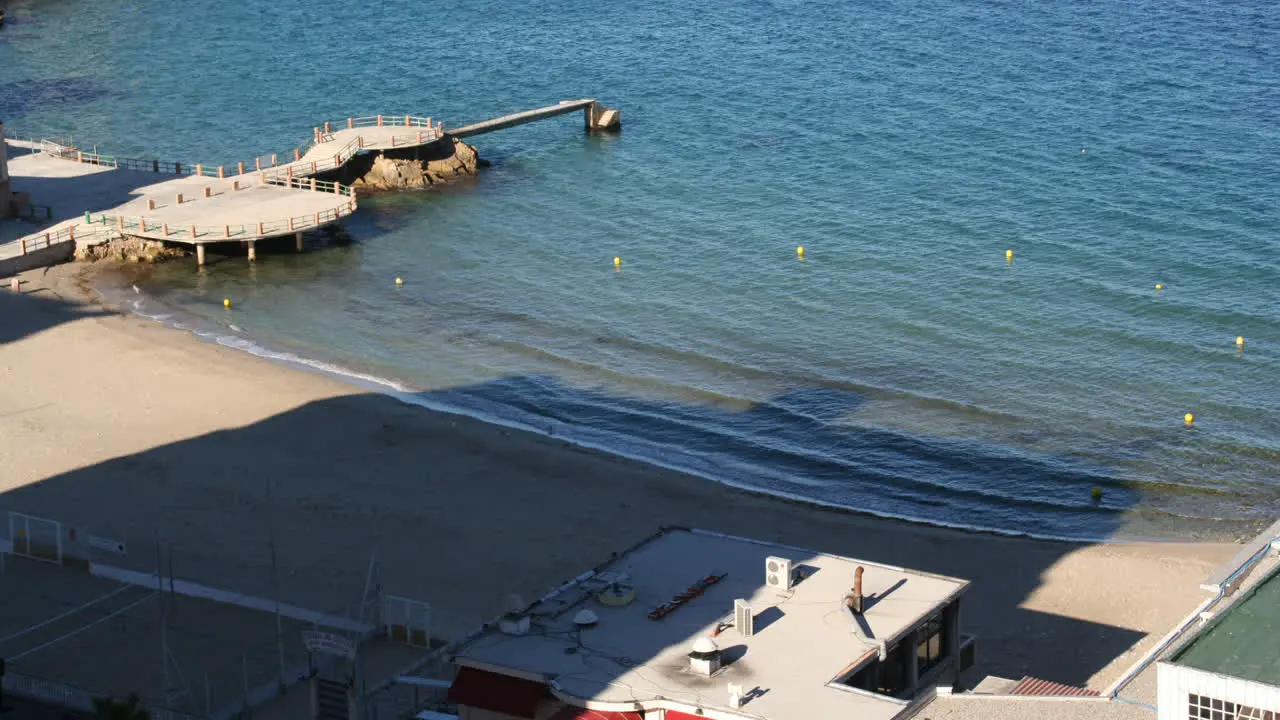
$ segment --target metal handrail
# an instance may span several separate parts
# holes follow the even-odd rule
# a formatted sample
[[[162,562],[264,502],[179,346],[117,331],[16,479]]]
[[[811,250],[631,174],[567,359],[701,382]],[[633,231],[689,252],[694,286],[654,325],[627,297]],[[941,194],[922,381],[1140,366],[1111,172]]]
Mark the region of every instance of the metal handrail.
[[[96,235],[104,232],[104,228],[91,226],[85,227],[77,221],[66,224],[60,229],[42,231],[26,235],[10,242],[10,244],[17,243],[23,255],[39,250],[68,242],[74,242],[79,235],[82,239],[85,235]]]
[[[264,172],[263,177],[263,184],[311,191],[350,197],[354,194],[354,188],[340,183],[328,181],[321,181],[311,177],[303,177],[281,176],[274,174],[268,177]]]
[[[292,177],[296,168],[308,169],[308,162],[311,174],[338,168],[345,164],[349,159],[359,152],[363,145],[361,136],[353,139],[341,148],[330,158],[322,160],[313,160],[309,161],[301,160],[274,167],[261,173],[264,180],[268,178]]]
[[[304,156],[318,146],[314,138],[284,154],[285,162],[280,164],[281,153],[256,156],[248,163],[238,163],[229,170],[228,166],[124,157],[77,149],[72,138],[40,139],[41,151],[65,159],[104,166],[162,174],[191,175],[222,178],[263,171],[263,160],[270,158],[269,168],[285,168],[298,162]],[[391,136],[391,146],[419,144],[439,139],[442,134],[431,117],[381,115],[346,119],[346,129],[369,127],[394,127],[425,128],[429,134],[422,132]],[[347,143],[335,156],[335,162],[315,161],[316,171],[333,169],[343,164],[363,148],[362,138],[358,137]],[[343,121],[325,123],[315,128],[319,135],[332,137],[332,126],[342,129]],[[297,160],[287,160],[292,154]]]
[[[34,233],[20,238],[15,242],[19,242],[23,255],[55,245],[74,240],[74,226],[69,226],[59,230],[40,233]]]
[[[171,227],[165,222],[138,216],[128,216],[104,214],[91,218],[91,222],[99,222],[108,227],[114,226],[117,231],[145,237],[183,242],[217,242],[223,240],[248,240],[287,234],[325,225],[353,213],[357,206],[356,196],[352,195],[342,195],[348,199],[339,206],[314,213],[255,223],[230,225],[189,225]]]
[[[347,119],[348,128],[357,127],[383,127],[387,126],[398,127],[434,127],[433,119],[428,117],[421,117],[405,115],[400,116],[380,115],[374,116]]]
[[[13,216],[19,219],[42,220],[52,220],[53,216],[52,207],[28,202],[19,203],[15,202],[11,203],[18,208]]]

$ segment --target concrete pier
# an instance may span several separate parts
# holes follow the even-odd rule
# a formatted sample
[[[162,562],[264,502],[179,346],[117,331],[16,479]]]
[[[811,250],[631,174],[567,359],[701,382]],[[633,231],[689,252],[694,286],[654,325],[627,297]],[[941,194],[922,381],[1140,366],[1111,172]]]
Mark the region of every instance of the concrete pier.
[[[581,99],[561,102],[556,105],[516,113],[473,124],[446,130],[446,134],[460,138],[482,134],[574,112],[582,111],[584,115],[584,125],[587,130],[604,130],[620,128],[621,119],[620,110],[606,108],[594,99]]]
[[[504,116],[447,131],[437,120],[409,115],[381,115],[316,124],[308,143],[284,155],[294,160],[280,165],[280,154],[264,155],[229,166],[126,158],[91,152],[45,140],[23,144],[7,141],[30,152],[9,164],[14,186],[31,186],[38,197],[41,185],[53,188],[50,178],[71,177],[92,190],[80,193],[74,185],[57,184],[63,203],[57,209],[59,226],[7,243],[0,243],[0,276],[12,272],[4,260],[38,249],[74,242],[77,234],[85,241],[100,242],[124,235],[196,247],[197,265],[204,265],[206,243],[236,241],[246,243],[250,260],[256,260],[257,240],[294,235],[297,249],[302,250],[302,231],[337,223],[358,208],[352,187],[319,180],[315,176],[341,169],[357,154],[430,145],[452,136],[460,138],[485,133],[574,112],[582,112],[588,130],[614,129],[620,125],[620,113],[592,99],[582,99]]]

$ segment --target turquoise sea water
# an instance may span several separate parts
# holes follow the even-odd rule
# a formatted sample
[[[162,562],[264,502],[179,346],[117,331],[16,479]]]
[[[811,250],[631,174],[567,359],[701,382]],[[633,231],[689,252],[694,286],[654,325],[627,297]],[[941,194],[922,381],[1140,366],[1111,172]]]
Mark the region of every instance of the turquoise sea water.
[[[1044,536],[1236,537],[1280,511],[1280,5],[1173,2],[860,2],[737,0],[631,3],[454,1],[324,5],[291,0],[164,2],[13,2],[0,37],[0,112],[11,131],[72,136],[119,154],[221,164],[300,145],[319,121],[379,113],[431,115],[451,126],[582,96],[622,109],[625,128],[618,136],[584,136],[577,115],[474,139],[492,166],[473,185],[362,201],[347,246],[310,238],[308,253],[265,254],[254,268],[234,257],[200,272],[183,262],[140,275],[142,311],[240,347],[384,379],[420,400],[695,472],[713,479],[885,515]]]

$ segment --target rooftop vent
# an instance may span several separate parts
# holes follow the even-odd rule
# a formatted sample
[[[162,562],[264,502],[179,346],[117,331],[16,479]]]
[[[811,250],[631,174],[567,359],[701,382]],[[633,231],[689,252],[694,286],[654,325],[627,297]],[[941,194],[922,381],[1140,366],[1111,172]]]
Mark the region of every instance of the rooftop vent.
[[[790,591],[792,584],[792,561],[785,558],[771,556],[766,559],[766,586],[775,590],[783,592]]]
[[[695,640],[690,653],[691,671],[696,674],[709,677],[720,670],[722,662],[721,651],[715,641],[709,637],[703,636]]]
[[[743,636],[749,638],[754,634],[754,629],[753,624],[754,618],[751,606],[745,599],[735,599],[734,604],[734,625]]]
[[[516,613],[508,613],[501,618],[499,624],[500,631],[505,634],[518,636],[527,634],[530,627],[530,619],[528,615]]]
[[[635,599],[636,591],[634,586],[621,582],[616,582],[603,589],[596,597],[602,605],[613,607],[618,607],[628,605]]]
[[[741,707],[743,703],[742,691],[742,687],[740,684],[728,683],[729,705],[732,708],[737,709]]]
[[[574,625],[579,628],[586,628],[594,626],[598,623],[598,617],[591,609],[583,609],[576,614],[573,619]]]
[[[861,566],[857,566],[854,572],[854,582],[852,590],[846,597],[846,604],[854,614],[862,614],[864,610],[863,578],[864,568]]]

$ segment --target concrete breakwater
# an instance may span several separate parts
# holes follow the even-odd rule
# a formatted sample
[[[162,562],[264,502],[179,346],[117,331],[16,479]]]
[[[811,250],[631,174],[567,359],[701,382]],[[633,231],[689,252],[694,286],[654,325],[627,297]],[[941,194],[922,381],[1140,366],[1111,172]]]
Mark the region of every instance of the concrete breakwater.
[[[324,179],[349,185],[360,195],[381,191],[428,188],[433,186],[455,182],[475,176],[480,168],[486,167],[490,164],[481,158],[475,148],[448,134],[438,141],[427,145],[394,150],[388,150],[376,155],[359,156]]]

